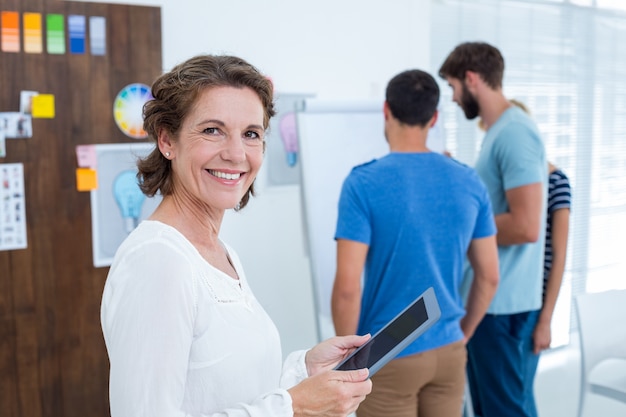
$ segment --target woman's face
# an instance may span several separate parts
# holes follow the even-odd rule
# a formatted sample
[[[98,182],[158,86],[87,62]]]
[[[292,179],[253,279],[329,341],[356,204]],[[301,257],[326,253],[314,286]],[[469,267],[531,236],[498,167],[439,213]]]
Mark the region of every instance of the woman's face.
[[[174,193],[196,204],[204,204],[213,208],[225,210],[235,207],[252,184],[262,164],[264,152],[264,110],[260,99],[251,88],[219,87],[209,88],[202,92],[182,124],[177,141],[168,140],[167,134],[162,133],[159,139],[160,145],[171,146],[167,148],[160,146],[163,153],[169,150],[174,174]]]

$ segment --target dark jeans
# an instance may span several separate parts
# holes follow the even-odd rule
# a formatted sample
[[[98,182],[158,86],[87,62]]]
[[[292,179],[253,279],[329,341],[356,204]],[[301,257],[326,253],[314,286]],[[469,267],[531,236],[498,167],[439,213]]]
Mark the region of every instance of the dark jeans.
[[[507,315],[497,315],[487,314],[481,322],[467,346],[468,352],[468,378],[475,415],[482,417],[538,417],[533,392],[533,384],[539,355],[534,355],[532,336],[540,310],[533,311]]]

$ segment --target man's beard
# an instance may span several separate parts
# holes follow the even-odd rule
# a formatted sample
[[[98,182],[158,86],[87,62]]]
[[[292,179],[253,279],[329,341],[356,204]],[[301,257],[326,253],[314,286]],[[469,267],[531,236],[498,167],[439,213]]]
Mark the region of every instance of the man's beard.
[[[461,100],[461,107],[465,115],[468,120],[472,120],[476,118],[479,114],[480,109],[478,103],[468,90],[464,82],[463,84]]]

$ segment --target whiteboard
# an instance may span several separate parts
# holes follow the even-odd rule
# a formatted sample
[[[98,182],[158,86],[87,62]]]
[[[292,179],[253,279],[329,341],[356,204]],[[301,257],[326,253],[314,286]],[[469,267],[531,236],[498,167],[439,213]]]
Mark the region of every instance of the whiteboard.
[[[319,330],[321,339],[325,339],[334,335],[330,304],[336,265],[336,245],[334,238],[337,216],[337,206],[343,182],[354,166],[367,162],[385,155],[390,151],[384,135],[383,101],[361,101],[357,102],[337,101],[325,101],[321,99],[305,99],[297,113],[297,123],[301,168],[301,187],[305,227],[307,237],[306,241],[315,291]],[[430,149],[437,151],[443,150],[443,131],[438,129],[431,129],[427,143]]]

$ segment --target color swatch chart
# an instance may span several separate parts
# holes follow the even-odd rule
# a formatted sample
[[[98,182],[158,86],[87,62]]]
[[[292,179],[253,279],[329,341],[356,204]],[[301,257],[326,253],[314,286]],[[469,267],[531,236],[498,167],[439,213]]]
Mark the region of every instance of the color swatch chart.
[[[88,41],[91,55],[106,55],[106,18],[101,16],[68,15],[67,17],[61,14],[46,14],[25,12],[21,14],[15,11],[1,11],[0,16],[0,51],[10,53],[44,53],[44,46],[48,54],[64,54],[68,52],[72,54],[86,54]]]

